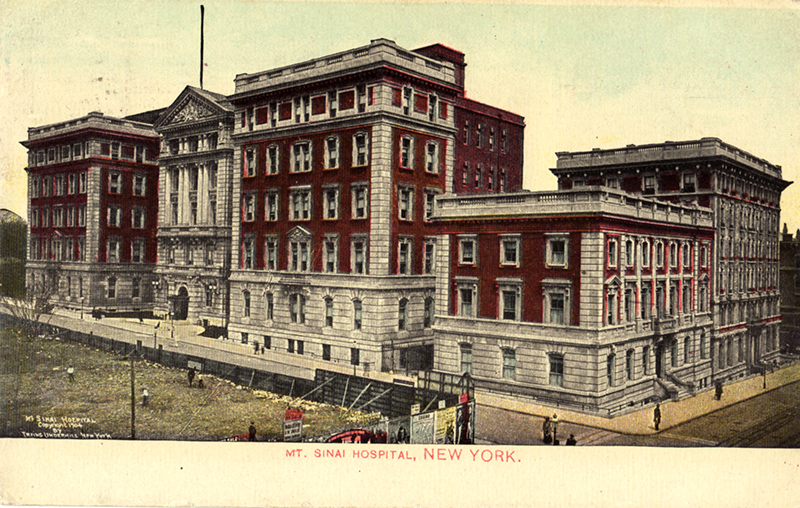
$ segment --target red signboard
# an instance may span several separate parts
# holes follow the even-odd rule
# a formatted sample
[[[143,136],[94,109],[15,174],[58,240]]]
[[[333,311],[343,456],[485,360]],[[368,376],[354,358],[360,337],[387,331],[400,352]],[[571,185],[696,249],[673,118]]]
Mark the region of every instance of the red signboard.
[[[302,410],[296,409],[287,409],[285,412],[285,420],[293,421],[296,420],[301,420],[304,418],[304,414]]]
[[[469,402],[469,393],[463,393],[460,395],[459,402],[461,404]]]

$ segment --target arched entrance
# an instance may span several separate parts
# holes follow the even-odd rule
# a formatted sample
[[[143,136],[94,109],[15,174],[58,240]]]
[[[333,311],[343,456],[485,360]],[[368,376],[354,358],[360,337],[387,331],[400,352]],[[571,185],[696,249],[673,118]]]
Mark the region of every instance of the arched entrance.
[[[186,287],[183,286],[179,288],[177,295],[171,297],[172,302],[173,316],[173,320],[183,320],[187,319],[188,315],[189,296]]]

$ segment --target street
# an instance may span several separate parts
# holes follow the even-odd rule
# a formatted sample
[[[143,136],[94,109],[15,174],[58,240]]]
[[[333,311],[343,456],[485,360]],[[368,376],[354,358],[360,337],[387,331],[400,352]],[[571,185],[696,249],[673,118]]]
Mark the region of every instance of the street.
[[[633,436],[561,421],[558,427],[558,438],[562,446],[570,434],[574,434],[579,446],[648,446],[671,447],[800,447],[800,382],[795,382],[668,429],[652,436]],[[476,417],[476,438],[481,441],[507,445],[542,445],[542,418],[479,404]]]

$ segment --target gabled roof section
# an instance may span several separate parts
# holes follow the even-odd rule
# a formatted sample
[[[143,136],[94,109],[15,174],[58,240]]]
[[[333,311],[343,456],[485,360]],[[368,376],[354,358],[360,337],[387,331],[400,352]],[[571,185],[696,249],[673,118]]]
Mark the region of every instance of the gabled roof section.
[[[229,103],[226,96],[191,86],[187,86],[178,97],[164,112],[154,124],[154,128],[161,129],[176,124],[185,124],[223,115],[232,114],[234,110],[233,106]]]

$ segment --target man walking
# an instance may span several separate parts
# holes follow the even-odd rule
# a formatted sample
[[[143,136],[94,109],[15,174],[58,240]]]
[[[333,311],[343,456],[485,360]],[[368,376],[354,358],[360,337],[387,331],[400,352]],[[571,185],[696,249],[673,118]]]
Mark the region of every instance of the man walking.
[[[660,404],[655,405],[654,414],[654,426],[656,431],[658,431],[661,420],[661,415]]]
[[[559,442],[557,438],[557,430],[559,422],[559,420],[557,416],[557,414],[554,414],[551,421],[552,425],[553,435],[553,444],[555,445],[559,445]]]
[[[188,379],[189,387],[192,387],[192,384],[196,374],[196,369],[193,367],[191,367],[188,372],[187,377],[188,375]]]

